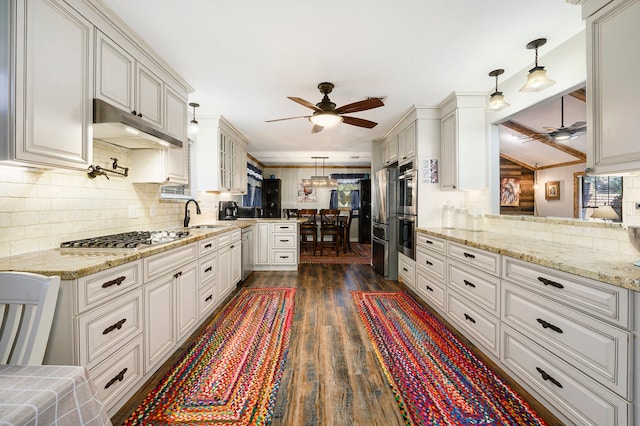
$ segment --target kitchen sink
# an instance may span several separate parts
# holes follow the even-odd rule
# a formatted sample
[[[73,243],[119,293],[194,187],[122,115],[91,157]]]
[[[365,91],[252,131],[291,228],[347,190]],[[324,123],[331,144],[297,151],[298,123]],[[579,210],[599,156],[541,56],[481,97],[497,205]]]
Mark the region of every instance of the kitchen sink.
[[[208,229],[225,228],[229,226],[230,225],[211,224],[200,224],[202,225],[197,225],[191,226],[188,228],[197,229]]]

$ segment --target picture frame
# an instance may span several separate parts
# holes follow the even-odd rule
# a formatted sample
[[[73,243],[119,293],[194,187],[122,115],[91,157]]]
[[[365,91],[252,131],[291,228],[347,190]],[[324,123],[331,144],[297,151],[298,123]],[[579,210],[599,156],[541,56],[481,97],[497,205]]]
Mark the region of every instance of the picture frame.
[[[519,206],[520,202],[520,178],[505,178],[507,177],[501,179],[500,184],[500,207],[515,207]]]
[[[558,181],[549,181],[545,183],[545,199],[548,200],[559,200],[560,198],[560,182]]]
[[[317,195],[315,187],[307,185],[306,187],[303,183],[298,183],[297,198],[298,202],[317,202]]]

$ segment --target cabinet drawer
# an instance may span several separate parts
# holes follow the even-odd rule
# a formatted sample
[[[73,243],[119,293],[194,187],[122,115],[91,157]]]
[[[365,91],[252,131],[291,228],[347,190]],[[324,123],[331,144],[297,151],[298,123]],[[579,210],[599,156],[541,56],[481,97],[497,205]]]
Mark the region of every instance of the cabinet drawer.
[[[216,277],[217,273],[218,263],[217,254],[214,253],[207,256],[199,259],[198,263],[199,267],[199,271],[200,287],[206,286],[210,281]]]
[[[209,281],[207,287],[200,290],[199,307],[199,318],[202,319],[207,315],[215,308],[217,300],[218,295],[217,294],[218,289],[217,280],[212,280],[214,281]]]
[[[416,234],[416,244],[418,247],[422,247],[444,254],[445,252],[445,240],[425,234],[418,232]]]
[[[461,264],[451,261],[448,265],[448,284],[462,294],[496,316],[500,316],[500,278],[477,271],[471,268],[465,268]]]
[[[112,353],[133,336],[142,332],[141,320],[142,316],[142,290],[139,289],[84,315],[77,318],[80,354],[79,364],[91,368],[95,363],[97,358],[104,354]]]
[[[295,265],[297,262],[296,257],[298,253],[294,250],[273,250],[273,260],[272,264],[277,265]]]
[[[416,289],[426,302],[444,312],[445,311],[446,295],[446,288],[442,281],[435,279],[430,275],[422,271],[421,268],[417,268],[416,273]]]
[[[117,402],[131,390],[135,388],[143,376],[142,369],[142,360],[143,340],[142,335],[139,335],[121,349],[101,362],[94,368],[90,370],[90,375],[107,410],[111,415],[115,414],[111,410]]]
[[[503,260],[503,278],[507,279],[530,290],[535,291],[543,295],[592,315],[596,315],[604,320],[612,322],[626,328],[630,326],[629,313],[630,296],[629,290],[611,285],[565,273],[505,256]]]
[[[208,238],[199,242],[198,241],[199,252],[199,256],[202,257],[207,255],[217,250],[218,240],[217,236],[213,236],[215,237]]]
[[[155,278],[166,275],[191,261],[197,259],[197,245],[196,243],[172,249],[162,253],[154,255],[144,259],[144,281],[148,282]]]
[[[289,233],[282,233],[279,232],[272,234],[272,248],[293,248],[297,247],[296,235]]]
[[[142,261],[136,261],[77,279],[77,292],[78,296],[76,309],[78,314],[82,313],[105,302],[112,300],[130,289],[140,286],[142,281]]]
[[[426,249],[420,246],[417,246],[416,251],[416,264],[418,268],[432,275],[436,278],[445,281],[445,274],[446,266],[445,256]]]
[[[593,425],[630,425],[632,420],[631,404],[594,381],[521,334],[507,326],[503,326],[503,353],[501,357],[502,363],[545,398],[550,404],[576,424]]]
[[[288,232],[295,233],[297,229],[298,225],[297,223],[283,223],[279,224],[273,224],[273,232]]]
[[[618,328],[521,288],[506,281],[503,284],[503,321],[525,334],[589,376],[626,398],[630,395],[628,375],[630,358],[629,350],[630,334]]]
[[[447,251],[449,256],[454,259],[458,260],[464,264],[472,266],[492,275],[499,276],[500,274],[500,255],[482,250],[473,248],[457,243],[447,242]]]
[[[399,253],[398,258],[398,273],[407,287],[414,289],[415,287],[415,261]]]
[[[500,322],[498,318],[494,317],[451,289],[448,289],[447,296],[447,312],[450,319],[460,327],[460,331],[498,357],[499,353],[500,329]]]

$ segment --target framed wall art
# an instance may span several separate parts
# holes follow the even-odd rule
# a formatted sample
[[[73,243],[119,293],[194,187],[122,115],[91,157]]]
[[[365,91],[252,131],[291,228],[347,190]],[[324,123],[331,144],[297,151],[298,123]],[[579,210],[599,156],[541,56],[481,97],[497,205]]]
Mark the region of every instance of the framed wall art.
[[[545,183],[545,199],[548,200],[559,200],[560,198],[560,182],[558,181],[549,181]]]
[[[315,188],[312,186],[303,185],[302,183],[298,183],[298,196],[297,198],[298,202],[317,202],[317,197]]]
[[[519,206],[520,198],[520,178],[502,178],[500,186],[500,206]]]

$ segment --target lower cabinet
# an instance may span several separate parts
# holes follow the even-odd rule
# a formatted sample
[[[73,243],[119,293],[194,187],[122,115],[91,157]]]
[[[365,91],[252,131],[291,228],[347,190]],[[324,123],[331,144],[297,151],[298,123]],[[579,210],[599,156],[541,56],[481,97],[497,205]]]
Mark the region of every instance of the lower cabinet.
[[[298,230],[299,226],[297,222],[259,222],[255,224],[255,234],[254,238],[255,242],[254,271],[274,271],[297,270],[298,262],[299,232]]]
[[[398,274],[402,279],[403,283],[408,287],[415,291],[416,288],[416,268],[415,266],[416,264],[414,260],[400,253],[398,255]]]
[[[241,251],[241,230],[238,229],[219,236],[218,241],[218,281],[219,299],[222,300],[230,294],[234,287],[241,279],[242,270],[241,269],[241,262],[242,258]]]

